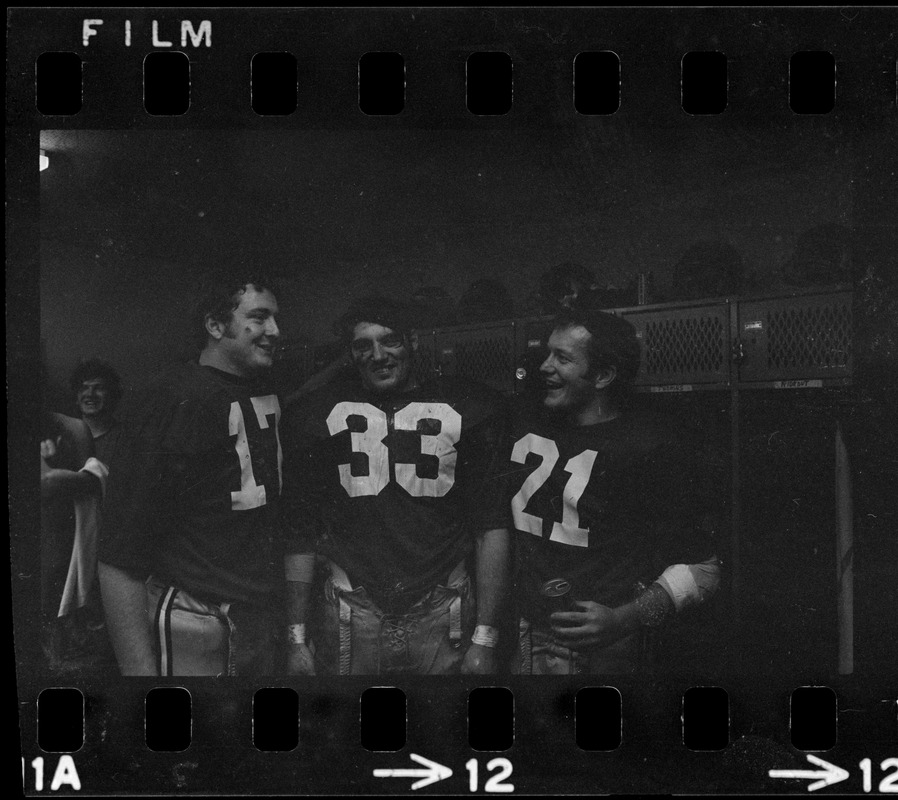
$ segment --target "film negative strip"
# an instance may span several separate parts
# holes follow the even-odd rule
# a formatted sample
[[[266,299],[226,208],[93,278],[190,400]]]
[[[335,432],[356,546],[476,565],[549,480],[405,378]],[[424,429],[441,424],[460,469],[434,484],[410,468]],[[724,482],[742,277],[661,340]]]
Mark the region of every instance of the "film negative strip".
[[[12,9],[7,16],[7,318],[11,579],[22,788],[26,795],[499,794],[898,792],[898,658],[895,475],[898,340],[895,8],[426,9]]]

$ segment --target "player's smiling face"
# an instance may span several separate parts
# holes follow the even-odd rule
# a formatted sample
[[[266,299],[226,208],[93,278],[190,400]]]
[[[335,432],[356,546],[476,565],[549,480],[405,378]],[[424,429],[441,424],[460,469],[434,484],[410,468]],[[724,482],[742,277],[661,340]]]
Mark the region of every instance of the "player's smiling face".
[[[405,390],[413,387],[414,381],[411,370],[412,346],[407,338],[392,329],[376,323],[360,322],[354,328],[350,346],[353,362],[365,386],[373,392],[380,393]]]
[[[253,284],[247,284],[231,319],[224,328],[219,344],[225,370],[234,374],[245,377],[271,367],[279,333],[275,318],[278,312],[277,300],[269,290],[258,291]]]
[[[588,345],[591,335],[586,329],[580,326],[554,329],[548,341],[549,354],[540,367],[546,393],[544,400],[545,407],[554,411],[568,413],[576,416],[594,402],[596,395],[595,381],[590,377],[588,353]]]
[[[104,378],[91,378],[84,381],[77,395],[79,409],[82,417],[100,417],[107,408],[108,396],[108,387]]]

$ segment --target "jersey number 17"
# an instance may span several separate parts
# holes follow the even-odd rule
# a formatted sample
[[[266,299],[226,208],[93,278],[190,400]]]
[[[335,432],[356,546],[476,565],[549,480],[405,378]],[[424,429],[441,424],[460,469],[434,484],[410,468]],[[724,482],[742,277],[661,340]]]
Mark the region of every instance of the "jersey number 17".
[[[246,510],[267,505],[266,485],[257,483],[252,460],[243,409],[238,401],[233,401],[230,408],[229,419],[229,434],[236,437],[234,445],[239,459],[241,474],[240,491],[231,491],[231,509],[237,511]],[[250,398],[253,411],[260,429],[265,430],[270,428],[269,417],[274,416],[273,427],[277,445],[278,492],[280,492],[282,479],[281,474],[282,450],[278,433],[278,423],[281,412],[277,396],[273,394]]]

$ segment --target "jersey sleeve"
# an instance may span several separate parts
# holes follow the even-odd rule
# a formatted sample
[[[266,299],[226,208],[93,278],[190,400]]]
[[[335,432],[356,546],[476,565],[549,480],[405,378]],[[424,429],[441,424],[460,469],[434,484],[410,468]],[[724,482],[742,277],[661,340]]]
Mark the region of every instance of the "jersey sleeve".
[[[502,396],[496,395],[491,401],[491,411],[476,429],[476,464],[468,465],[471,469],[471,491],[469,495],[469,525],[473,531],[477,532],[510,527],[510,507],[507,501],[509,478],[507,468],[507,452],[510,433],[510,421],[507,404]]]
[[[319,511],[325,501],[325,493],[322,478],[324,468],[315,452],[315,440],[310,431],[311,410],[305,403],[299,402],[288,406],[282,419],[281,436],[283,451],[283,484],[280,506],[280,526],[283,538],[283,549],[285,554],[315,552],[322,523]]]

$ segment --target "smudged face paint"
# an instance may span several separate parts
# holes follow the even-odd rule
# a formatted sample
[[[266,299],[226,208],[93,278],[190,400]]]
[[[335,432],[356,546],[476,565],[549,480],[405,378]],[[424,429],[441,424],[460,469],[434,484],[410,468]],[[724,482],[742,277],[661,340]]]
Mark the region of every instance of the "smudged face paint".
[[[249,376],[272,366],[277,343],[280,333],[276,321],[276,316],[279,310],[275,296],[268,290],[257,291],[253,284],[248,284],[225,329],[219,344],[221,355],[233,374],[244,376]]]
[[[373,392],[380,393],[404,390],[411,387],[413,380],[411,369],[412,355],[412,348],[407,338],[392,329],[379,324],[363,322],[357,324],[354,329],[351,344],[352,360],[365,386]]]

